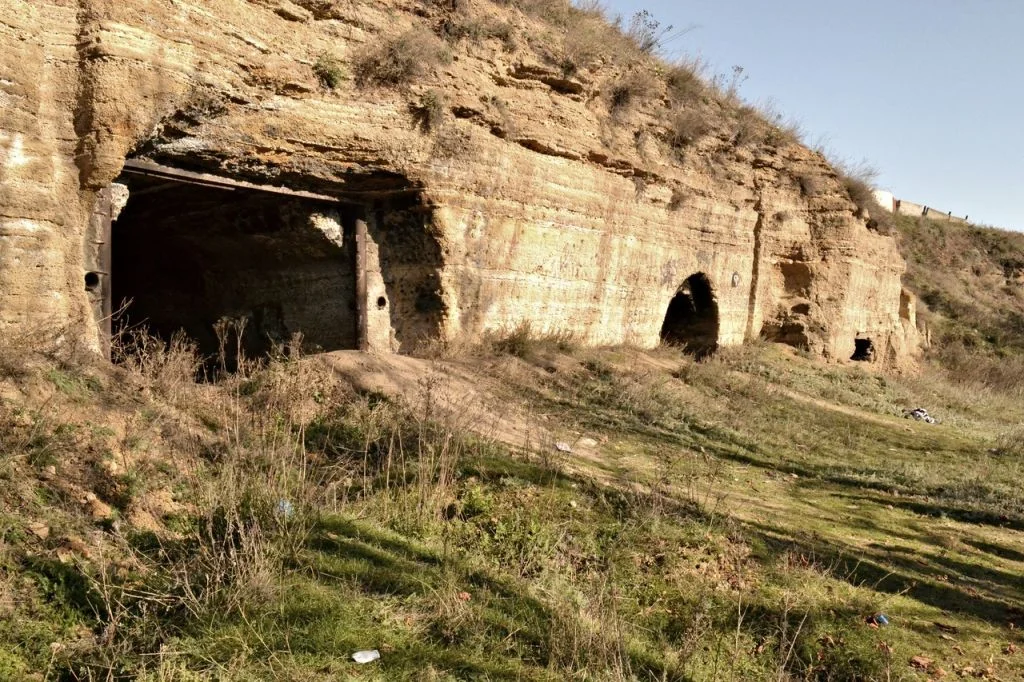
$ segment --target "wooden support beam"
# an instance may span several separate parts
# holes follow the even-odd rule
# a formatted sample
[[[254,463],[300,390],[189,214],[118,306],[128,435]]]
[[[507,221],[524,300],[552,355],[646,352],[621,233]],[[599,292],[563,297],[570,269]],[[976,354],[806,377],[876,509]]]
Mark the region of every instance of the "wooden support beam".
[[[344,200],[339,197],[269,185],[262,185],[215,175],[178,169],[142,159],[132,159],[125,162],[123,173],[129,175],[139,175],[161,179],[216,188],[231,191],[240,189],[333,203],[343,203]]]

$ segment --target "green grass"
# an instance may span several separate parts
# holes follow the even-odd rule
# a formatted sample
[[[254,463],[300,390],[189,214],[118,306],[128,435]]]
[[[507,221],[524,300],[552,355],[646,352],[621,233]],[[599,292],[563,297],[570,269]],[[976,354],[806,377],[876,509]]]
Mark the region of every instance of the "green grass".
[[[908,666],[911,656],[926,656],[951,674],[968,666],[1011,680],[1024,673],[1024,660],[1003,651],[1022,640],[1007,624],[1024,621],[1024,517],[1018,456],[989,450],[1024,412],[1019,406],[981,421],[949,387],[929,376],[902,379],[871,374],[857,367],[821,366],[776,347],[756,346],[697,364],[673,351],[593,350],[523,342],[529,351],[473,364],[502,401],[527,404],[555,434],[575,443],[585,434],[599,443],[588,454],[525,450],[469,434],[444,412],[398,398],[331,390],[309,365],[289,363],[233,385],[198,387],[177,418],[200,441],[178,456],[192,462],[177,479],[164,469],[184,507],[164,520],[168,532],[141,533],[83,519],[57,481],[31,481],[38,494],[1,479],[6,511],[0,526],[0,604],[9,616],[0,630],[0,678],[21,679],[33,671],[74,679],[227,680],[325,679],[435,680],[924,680],[927,675]],[[52,412],[30,430],[57,444],[59,460],[67,456],[58,428],[92,438],[73,447],[100,452],[115,430],[98,428],[102,415],[87,415],[90,427],[57,423]],[[57,552],[67,534],[94,534],[99,552],[64,563]],[[139,438],[153,443],[175,439],[166,422],[134,419]],[[143,471],[145,486],[125,496],[137,481],[113,480],[110,503],[120,496],[126,515],[153,477]],[[902,419],[899,410],[921,402],[945,421],[932,427]],[[41,516],[55,529],[45,542],[24,529]],[[358,667],[350,655],[359,649],[379,649],[381,661]],[[128,403],[128,412],[171,409],[158,394],[150,404]],[[309,413],[295,404],[312,385],[321,397]],[[889,616],[889,626],[873,630],[865,620],[878,612]],[[295,504],[294,517],[277,511],[281,498]]]

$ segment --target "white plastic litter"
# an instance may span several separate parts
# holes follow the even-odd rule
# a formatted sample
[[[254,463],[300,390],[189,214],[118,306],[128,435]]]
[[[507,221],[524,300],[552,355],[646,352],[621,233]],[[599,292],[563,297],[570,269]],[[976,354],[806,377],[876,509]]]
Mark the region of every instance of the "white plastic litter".
[[[555,445],[555,449],[561,452],[570,453],[572,452],[572,448],[568,443],[562,442],[556,442]]]
[[[354,653],[352,657],[355,662],[359,664],[363,664],[370,663],[379,659],[380,659],[380,652],[377,650],[362,650]]]
[[[917,421],[921,421],[930,424],[936,424],[937,420],[932,416],[923,408],[918,407],[918,408],[904,410],[904,416],[909,419],[913,419]]]
[[[290,518],[294,514],[295,510],[294,506],[289,500],[281,499],[277,505],[277,511],[279,515],[285,518]]]

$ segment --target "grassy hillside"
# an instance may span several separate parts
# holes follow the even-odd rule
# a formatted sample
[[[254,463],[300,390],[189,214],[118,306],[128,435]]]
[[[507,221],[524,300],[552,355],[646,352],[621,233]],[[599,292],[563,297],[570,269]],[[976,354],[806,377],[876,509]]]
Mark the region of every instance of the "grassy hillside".
[[[523,334],[443,360],[377,359],[396,391],[355,390],[338,366],[367,364],[357,355],[273,362],[210,385],[190,380],[196,362],[185,347],[148,350],[114,371],[69,358],[29,359],[27,348],[3,348],[0,521],[0,679],[289,680],[829,680],[934,679],[944,672],[1010,680],[1024,675],[1019,626],[1024,619],[1020,424],[1024,410],[1018,401],[929,378],[895,380],[845,366],[819,366],[781,347],[754,346],[698,364],[674,351],[579,350],[566,340],[537,341]],[[935,427],[908,421],[899,412],[921,403],[944,421]],[[361,667],[350,658],[359,649],[379,649],[381,660]],[[885,613],[888,626],[867,622]]]
[[[929,325],[935,346],[932,355],[955,379],[1024,395],[1024,234],[989,228],[897,216],[896,223],[902,253],[909,263],[905,281],[926,307],[921,318]]]

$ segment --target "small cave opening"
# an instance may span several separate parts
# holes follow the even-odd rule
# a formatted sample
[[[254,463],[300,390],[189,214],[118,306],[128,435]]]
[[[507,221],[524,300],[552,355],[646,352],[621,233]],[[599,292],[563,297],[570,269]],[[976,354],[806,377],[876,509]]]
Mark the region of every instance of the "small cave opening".
[[[864,362],[870,362],[874,360],[875,356],[875,350],[873,342],[870,338],[855,338],[855,349],[853,354],[850,359],[853,361]]]
[[[114,331],[137,327],[166,341],[180,331],[190,338],[208,361],[222,352],[224,320],[245,320],[241,340],[233,338],[226,344],[251,358],[262,358],[300,334],[304,348],[315,352],[357,348],[357,324],[353,236],[344,226],[348,219],[341,204],[249,188],[187,182],[126,172],[118,181],[128,186],[128,200],[111,229],[112,304],[117,313]],[[236,359],[231,357],[225,364],[234,366]]]
[[[701,359],[713,354],[717,348],[720,324],[718,307],[710,281],[704,273],[696,273],[686,279],[669,304],[661,331],[661,338],[666,343],[683,346],[686,351]]]

